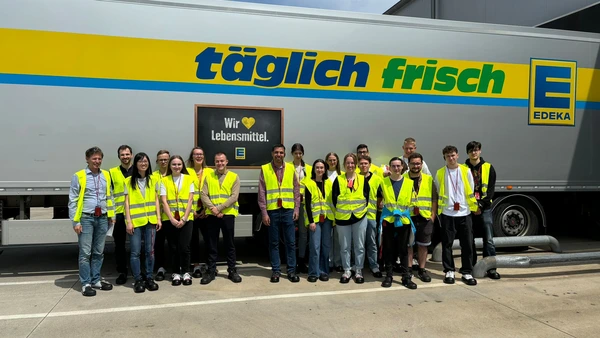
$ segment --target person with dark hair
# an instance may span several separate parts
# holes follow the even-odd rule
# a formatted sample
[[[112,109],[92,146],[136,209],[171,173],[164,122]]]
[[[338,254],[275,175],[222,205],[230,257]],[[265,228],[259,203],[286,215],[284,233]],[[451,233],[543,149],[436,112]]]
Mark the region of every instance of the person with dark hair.
[[[344,272],[341,261],[339,244],[338,237],[337,228],[334,220],[333,228],[332,241],[330,253],[329,255],[330,259],[330,268],[334,269],[338,272]],[[338,155],[334,152],[330,152],[325,156],[325,160],[327,164],[327,173],[326,175],[329,181],[333,183],[339,174],[341,176],[340,163]]]
[[[496,256],[495,245],[493,239],[493,224],[491,206],[495,190],[496,174],[494,167],[488,162],[481,157],[481,143],[476,141],[472,141],[467,144],[466,149],[468,157],[465,164],[471,171],[474,182],[474,194],[481,214],[472,214],[473,225],[474,229],[482,229],[483,235],[483,257]],[[487,272],[487,276],[492,279],[501,279],[500,275],[495,269],[491,269]],[[477,261],[477,253],[474,241],[473,244],[473,260],[472,264],[475,265]]]
[[[156,277],[155,276],[156,281],[163,281],[166,273],[165,265],[165,241],[167,238],[167,231],[163,229],[163,231],[157,231],[156,233],[154,249],[155,267],[158,267]],[[156,191],[156,195],[160,197],[160,183],[167,173],[170,154],[168,150],[159,150],[157,153],[157,157],[156,162],[158,166],[158,169],[152,173],[154,182],[157,182]],[[168,215],[163,211],[161,202],[159,204],[160,208],[161,222],[168,222],[169,220]]]
[[[167,215],[169,219],[168,223],[164,225],[168,233],[168,240],[172,266],[172,285],[192,285],[192,278],[189,273],[190,265],[190,244],[193,227],[193,216],[192,209],[194,202],[194,197],[195,189],[194,178],[188,174],[182,157],[178,155],[172,155],[169,161],[169,167],[167,171],[167,176],[162,178],[161,182],[160,193],[163,210]]]
[[[381,278],[382,276],[377,260],[378,248],[377,241],[378,235],[377,218],[378,192],[383,179],[383,172],[380,176],[370,170],[372,162],[370,155],[361,155],[358,157],[360,174],[364,176],[366,182],[368,182],[370,188],[367,211],[367,226],[365,242],[366,253],[370,269],[375,278]]]
[[[206,209],[207,221],[206,219],[208,237],[206,242],[208,249],[208,268],[200,283],[204,285],[208,284],[215,279],[216,263],[218,256],[218,249],[219,233],[222,232],[224,242],[226,246],[228,271],[228,279],[235,283],[240,283],[242,279],[237,272],[236,265],[236,251],[234,243],[235,218],[239,215],[239,206],[238,202],[240,186],[240,181],[237,174],[227,169],[228,161],[226,155],[222,152],[217,152],[214,158],[216,170],[205,176],[205,181],[202,186],[201,196],[202,202]]]
[[[118,149],[118,156],[120,161],[120,165],[112,168],[108,171],[110,172],[116,210],[116,222],[114,226],[113,233],[114,245],[115,249],[116,267],[119,274],[116,280],[116,284],[121,285],[126,283],[128,276],[127,261],[128,256],[126,250],[126,227],[124,213],[125,196],[124,193],[125,179],[130,177],[133,169],[131,160],[132,156],[132,148],[127,145],[121,145]]]
[[[417,248],[417,254],[418,270],[417,275],[420,280],[424,282],[430,282],[431,278],[425,269],[425,265],[427,260],[428,247],[431,243],[431,238],[433,230],[433,224],[437,214],[437,189],[434,184],[432,176],[422,172],[423,156],[417,152],[413,152],[408,158],[410,170],[403,175],[413,180],[413,196],[414,206],[409,212],[416,229],[415,240]],[[412,270],[413,245],[408,248],[408,269]]]
[[[359,144],[357,147],[357,157],[360,159],[361,156],[367,156],[371,159],[368,146],[365,144]],[[370,172],[379,176],[382,178],[384,177],[384,173],[383,169],[376,165],[372,163],[372,159],[370,165],[369,170]],[[358,167],[357,168],[357,173],[361,173]]]
[[[318,279],[325,282],[329,280],[329,254],[332,241],[332,229],[334,216],[330,208],[328,200],[332,189],[332,182],[325,177],[326,163],[321,159],[317,159],[313,164],[313,170],[310,177],[305,180],[305,221],[303,225],[309,228],[310,234],[308,277],[308,282],[316,282]]]
[[[445,275],[444,283],[452,285],[455,281],[455,265],[452,253],[454,238],[458,236],[461,248],[461,258],[462,266],[460,270],[463,282],[468,285],[476,285],[477,281],[472,275],[472,250],[473,238],[471,213],[481,214],[473,191],[474,183],[472,173],[467,167],[458,163],[458,151],[456,147],[450,145],[443,148],[442,153],[447,165],[437,171],[435,181],[438,191],[438,213],[441,223],[442,261]]]
[[[367,181],[365,181],[364,176],[355,174],[357,159],[355,154],[349,153],[344,158],[345,173],[338,176],[333,183],[331,197],[331,202],[335,210],[335,218],[340,248],[340,254],[344,271],[340,279],[340,283],[348,283],[351,277],[351,245],[353,242],[354,256],[354,260],[355,282],[359,284],[364,283],[364,278],[362,272],[364,264],[365,247],[364,247],[367,225],[367,202],[369,198],[370,189]]]
[[[158,286],[153,279],[154,257],[154,243],[156,232],[160,230],[162,226],[159,203],[158,194],[156,193],[158,181],[156,176],[151,174],[152,170],[149,158],[145,153],[141,152],[134,156],[132,175],[125,179],[125,206],[126,230],[129,235],[131,251],[130,265],[135,282],[134,287],[134,293],[143,293],[147,288],[150,292],[158,290]],[[142,241],[144,242],[145,254],[145,278],[141,275],[140,256]]]
[[[310,179],[312,167],[303,160],[304,152],[303,146],[299,143],[292,144],[291,153],[293,157],[293,161],[288,163],[293,165],[295,169],[296,175],[300,183],[300,191],[302,204],[300,208],[304,208],[305,203],[304,203],[303,199],[305,187],[304,182],[305,178]],[[307,228],[304,225],[305,221],[304,218],[304,212],[300,212],[297,224],[298,231],[297,246],[298,253],[297,266],[297,273],[308,273],[308,269],[306,259],[305,260],[308,238]]]
[[[211,174],[214,170],[206,165],[205,154],[204,150],[200,147],[194,147],[191,151],[186,164],[188,173],[194,180],[196,194],[194,194],[194,207],[193,212],[194,218],[193,229],[190,246],[191,254],[191,261],[194,266],[192,275],[195,279],[202,277],[201,267],[201,263],[206,263],[209,254],[208,247],[208,225],[206,221],[207,216],[205,207],[200,199],[200,195],[204,182],[204,178]],[[206,247],[201,251],[200,244],[200,233],[202,236]]]
[[[287,255],[287,279],[294,283],[300,282],[296,272],[295,233],[294,221],[298,220],[300,204],[300,185],[292,165],[284,162],[285,148],[282,144],[275,144],[272,151],[272,161],[262,166],[259,176],[258,204],[262,215],[262,224],[268,227],[270,257],[272,269],[271,282],[278,283],[281,275],[279,248],[279,232],[283,231]]]
[[[104,255],[105,240],[109,225],[115,223],[115,215],[114,202],[111,192],[111,180],[109,172],[100,168],[103,160],[103,151],[97,147],[92,147],[85,152],[86,168],[75,173],[72,178],[70,186],[68,207],[70,219],[73,223],[73,230],[78,235],[79,255],[79,277],[82,287],[82,295],[87,296],[96,296],[95,289],[112,290],[113,285],[101,278],[101,271]]]
[[[381,186],[381,196],[383,199],[383,210],[380,219],[380,223],[382,234],[382,246],[384,263],[386,275],[381,285],[383,287],[390,287],[392,283],[394,270],[393,263],[399,255],[401,261],[402,285],[409,289],[416,289],[417,285],[412,280],[412,276],[408,266],[408,246],[412,244],[414,236],[414,226],[411,221],[409,209],[413,204],[413,181],[409,178],[402,175],[402,170],[403,166],[402,161],[399,157],[394,157],[389,161],[390,175],[383,179]]]

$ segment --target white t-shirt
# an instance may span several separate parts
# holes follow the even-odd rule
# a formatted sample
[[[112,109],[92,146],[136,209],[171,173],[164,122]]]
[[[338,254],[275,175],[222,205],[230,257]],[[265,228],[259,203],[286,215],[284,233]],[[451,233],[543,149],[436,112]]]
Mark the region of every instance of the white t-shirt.
[[[333,170],[333,171],[328,170],[327,173],[327,175],[330,181],[333,183],[337,177],[338,176],[337,171]]]
[[[183,181],[183,175],[181,175],[177,177],[173,177],[173,180],[176,186],[177,186],[177,190],[181,190],[181,186]],[[167,190],[165,185],[164,185],[161,180],[160,192],[160,196],[166,196],[167,194]],[[190,192],[194,192],[195,187],[193,181],[190,186]],[[182,199],[187,200],[189,196],[179,196],[180,201]]]
[[[423,159],[422,164],[422,169],[421,171],[426,174],[431,175],[431,172],[429,170],[427,165],[425,161]],[[409,162],[409,161],[407,157],[402,156],[402,159],[408,166]]]
[[[467,216],[471,213],[465,194],[464,182],[462,180],[462,176],[459,168],[453,169],[446,168],[445,175],[445,192],[448,197],[445,202],[446,205],[442,211],[443,214],[448,216],[455,217]],[[467,177],[469,182],[472,188],[474,184],[473,177],[469,169]],[[460,207],[458,211],[454,210],[454,202],[460,202]],[[436,176],[435,182],[438,189],[438,195],[440,185]]]
[[[304,179],[305,175],[305,168],[301,165],[297,165],[299,166],[295,166],[295,170],[298,177],[299,181],[302,181]]]

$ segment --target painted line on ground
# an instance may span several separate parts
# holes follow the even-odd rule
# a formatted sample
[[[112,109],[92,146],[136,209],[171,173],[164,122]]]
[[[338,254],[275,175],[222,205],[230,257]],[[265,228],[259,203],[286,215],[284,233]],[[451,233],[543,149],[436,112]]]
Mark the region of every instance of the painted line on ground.
[[[331,296],[355,294],[409,290],[399,285],[391,288],[384,288],[380,287],[376,288],[350,290],[330,291],[303,293],[283,294],[248,297],[209,300],[188,302],[138,306],[108,308],[102,309],[74,311],[9,315],[4,315],[0,316],[0,320],[10,320],[58,317],[64,317],[99,314],[122,312],[143,311],[150,310],[196,306],[201,306],[217,304],[225,304],[245,302],[286,299]],[[421,285],[420,289],[443,287],[448,287],[452,285],[440,283],[439,284]]]

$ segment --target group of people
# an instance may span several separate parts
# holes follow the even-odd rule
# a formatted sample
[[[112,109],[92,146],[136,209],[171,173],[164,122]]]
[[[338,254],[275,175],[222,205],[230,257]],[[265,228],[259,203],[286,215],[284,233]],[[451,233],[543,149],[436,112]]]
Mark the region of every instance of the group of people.
[[[400,269],[402,286],[415,290],[418,285],[412,280],[413,246],[417,251],[417,277],[424,282],[431,282],[425,266],[434,223],[439,218],[443,251],[444,283],[455,283],[455,268],[451,250],[455,236],[460,239],[462,267],[459,271],[465,284],[477,285],[471,273],[477,257],[473,236],[473,226],[482,228],[484,240],[483,256],[494,256],[491,204],[495,181],[495,169],[481,158],[481,143],[474,141],[466,145],[468,158],[464,165],[458,163],[458,148],[447,145],[442,151],[446,164],[432,176],[421,154],[416,153],[416,140],[407,137],[403,145],[404,156],[391,158],[387,166],[379,167],[372,163],[367,144],[359,144],[356,153],[349,153],[342,158],[343,173],[338,155],[332,152],[308,165],[303,159],[304,147],[296,142],[292,147],[293,162],[285,163],[286,146],[279,144],[272,147],[272,161],[262,166],[259,175],[258,203],[262,216],[262,224],[267,227],[272,271],[270,282],[278,283],[281,276],[279,245],[281,231],[285,244],[288,281],[299,282],[298,272],[308,273],[308,282],[327,281],[333,269],[341,273],[340,283],[348,283],[353,277],[356,283],[363,283],[365,258],[374,277],[383,278],[382,287],[392,286],[394,270]],[[83,296],[95,296],[96,289],[111,290],[113,285],[100,277],[106,234],[114,237],[118,276],[116,284],[125,284],[128,278],[126,236],[130,239],[129,267],[134,279],[134,292],[157,291],[157,282],[166,278],[164,243],[168,242],[172,285],[192,285],[192,278],[201,278],[200,283],[206,285],[216,278],[217,242],[221,231],[227,250],[228,278],[235,283],[243,281],[236,269],[236,252],[234,244],[235,219],[238,215],[240,182],[237,174],[228,170],[226,153],[216,153],[213,170],[206,165],[203,148],[193,148],[187,161],[162,149],[157,154],[158,170],[152,171],[148,154],[140,152],[132,159],[132,148],[124,144],[117,150],[121,165],[107,171],[101,169],[103,151],[96,147],[86,150],[86,168],[74,174],[69,195],[69,214],[79,239],[79,272]],[[205,240],[206,272],[201,271],[200,232]],[[487,274],[495,280],[501,277],[494,269]],[[144,269],[140,264],[144,253]]]
[[[83,296],[94,296],[97,290],[111,290],[114,286],[100,276],[106,235],[113,235],[118,276],[115,283],[126,284],[129,274],[127,266],[126,236],[130,241],[129,267],[134,279],[134,292],[157,291],[159,287],[156,281],[165,280],[167,264],[164,251],[165,239],[168,243],[172,285],[192,285],[192,277],[201,278],[200,284],[208,284],[215,279],[219,236],[221,231],[227,248],[228,277],[234,284],[243,281],[236,268],[236,253],[234,243],[234,221],[239,209],[238,200],[240,183],[237,174],[227,169],[227,156],[223,153],[217,153],[214,158],[215,169],[209,168],[204,159],[204,150],[199,147],[193,148],[187,162],[179,155],[172,155],[166,150],[160,150],[157,155],[158,170],[152,171],[149,156],[141,151],[132,158],[132,148],[124,144],[117,151],[121,164],[107,171],[100,169],[104,155],[100,148],[92,147],[85,152],[87,167],[73,175],[69,197],[69,214],[78,237],[79,247],[79,273]],[[203,275],[200,265],[202,250],[207,255],[207,270]],[[205,251],[200,249],[200,232],[206,244]],[[140,266],[143,241],[144,269]],[[155,263],[159,267],[155,277],[154,272]]]

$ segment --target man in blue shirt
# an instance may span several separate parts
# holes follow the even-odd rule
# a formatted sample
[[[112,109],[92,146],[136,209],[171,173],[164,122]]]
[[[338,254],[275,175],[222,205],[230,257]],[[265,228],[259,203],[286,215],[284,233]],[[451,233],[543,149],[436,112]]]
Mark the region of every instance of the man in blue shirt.
[[[104,254],[105,239],[109,225],[115,224],[114,204],[110,186],[111,181],[108,172],[100,169],[103,157],[103,151],[97,147],[92,147],[86,151],[85,155],[88,166],[84,169],[74,174],[71,182],[69,196],[69,216],[73,223],[73,229],[78,236],[79,250],[79,275],[82,286],[82,295],[87,296],[95,296],[97,292],[93,289],[112,290],[112,284],[101,279],[100,275]]]

